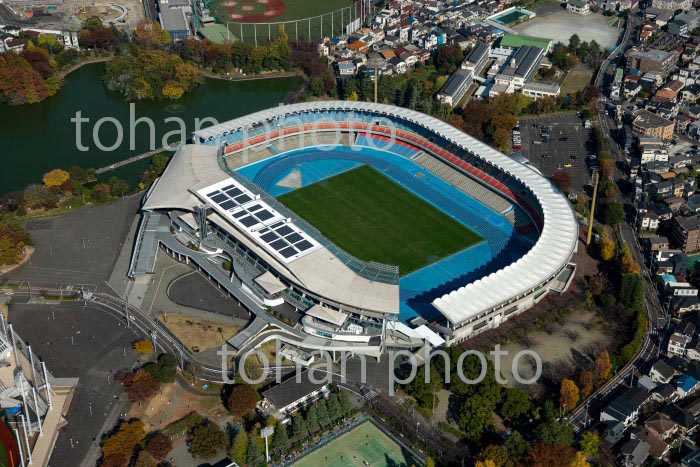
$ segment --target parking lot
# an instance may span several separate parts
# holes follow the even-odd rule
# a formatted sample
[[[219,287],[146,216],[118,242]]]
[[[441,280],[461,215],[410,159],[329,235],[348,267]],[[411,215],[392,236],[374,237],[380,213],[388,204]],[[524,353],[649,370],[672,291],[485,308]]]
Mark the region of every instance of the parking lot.
[[[591,174],[586,162],[587,155],[594,153],[591,129],[585,129],[582,120],[574,114],[567,114],[555,116],[524,119],[520,121],[521,145],[521,152],[532,164],[546,176],[551,177],[556,171],[565,171],[571,174],[573,179],[572,187],[575,191],[582,192],[584,186],[590,184]]]
[[[140,337],[134,330],[126,327],[119,319],[91,305],[84,307],[79,304],[68,303],[54,306],[29,304],[13,301],[10,307],[9,317],[18,335],[31,344],[36,355],[46,362],[47,369],[57,378],[79,378],[78,385],[66,418],[68,423],[59,433],[49,465],[64,466],[95,465],[99,451],[100,435],[112,428],[121,414],[127,411],[128,404],[122,385],[115,378],[117,371],[123,368],[132,368],[138,357],[131,344]]]

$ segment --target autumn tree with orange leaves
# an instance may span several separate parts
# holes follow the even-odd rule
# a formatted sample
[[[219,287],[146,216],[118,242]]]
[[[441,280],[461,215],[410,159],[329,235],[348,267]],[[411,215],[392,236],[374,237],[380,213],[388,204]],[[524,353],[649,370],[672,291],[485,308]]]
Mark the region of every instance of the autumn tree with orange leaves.
[[[564,378],[561,383],[560,390],[560,396],[559,400],[561,409],[565,412],[571,410],[575,407],[579,400],[580,396],[580,392],[578,386],[571,380],[567,378]]]

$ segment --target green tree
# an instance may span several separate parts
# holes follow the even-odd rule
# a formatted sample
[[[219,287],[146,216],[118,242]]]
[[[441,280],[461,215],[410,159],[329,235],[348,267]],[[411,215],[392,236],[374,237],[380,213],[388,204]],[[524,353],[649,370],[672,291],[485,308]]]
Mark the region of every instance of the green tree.
[[[478,440],[484,433],[493,429],[494,425],[493,411],[495,406],[490,404],[488,400],[479,395],[474,395],[465,399],[460,415],[459,424],[461,429],[469,435],[473,439]]]
[[[309,435],[309,431],[307,427],[304,419],[302,415],[297,413],[292,419],[292,437],[296,440],[300,440],[305,439]]]
[[[603,213],[603,221],[608,225],[612,227],[616,227],[624,218],[624,211],[622,205],[618,203],[614,202],[609,202],[606,206]]]
[[[340,406],[341,416],[347,415],[352,409],[352,405],[350,401],[349,394],[346,390],[341,389],[338,394],[338,399]]]
[[[328,403],[328,414],[332,424],[334,422],[341,417],[341,409],[337,393],[333,393],[329,396]]]
[[[219,428],[219,426],[213,423],[207,423],[194,429],[191,437],[189,441],[189,450],[193,457],[207,459],[214,457],[218,453],[226,447],[227,439],[225,432]]]
[[[318,419],[319,425],[324,428],[330,425],[331,421],[329,416],[328,407],[325,399],[321,398],[317,405]]]
[[[248,433],[241,427],[236,433],[234,437],[233,442],[229,450],[229,455],[234,461],[240,465],[244,465],[246,463],[246,459],[248,446]]]
[[[317,410],[315,404],[311,404],[308,408],[305,415],[305,420],[307,429],[311,433],[316,433],[319,429],[319,423]]]
[[[255,467],[259,466],[262,462],[262,457],[259,445],[254,436],[255,435],[249,437],[246,456],[246,461],[247,465],[251,467]]]
[[[585,432],[581,437],[579,444],[581,449],[587,457],[592,458],[597,458],[599,454],[600,446],[600,438],[597,433]]]
[[[535,431],[536,438],[543,443],[564,446],[570,446],[574,443],[574,438],[572,426],[567,421],[559,420],[555,418],[552,418],[539,425]]]
[[[278,424],[275,430],[272,445],[272,450],[275,452],[283,452],[288,447],[289,443],[289,439],[287,429],[284,424]]]
[[[570,37],[569,42],[569,46],[568,48],[570,53],[572,53],[578,55],[579,47],[581,44],[581,40],[579,36],[576,34],[574,34]]]
[[[509,460],[504,467],[514,467],[520,464],[519,463],[525,456],[529,447],[529,443],[524,438],[518,431],[513,431],[510,436],[506,439],[505,443],[509,456]]]
[[[528,414],[532,409],[532,403],[527,393],[518,388],[506,388],[503,392],[503,397],[501,409],[501,414],[508,419],[515,420]]]

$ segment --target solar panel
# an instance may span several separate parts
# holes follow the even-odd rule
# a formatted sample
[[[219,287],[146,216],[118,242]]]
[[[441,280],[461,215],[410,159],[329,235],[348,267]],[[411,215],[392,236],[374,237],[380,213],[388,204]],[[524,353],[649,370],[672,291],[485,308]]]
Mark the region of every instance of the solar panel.
[[[284,225],[284,222],[280,221],[282,222],[278,222],[270,226],[271,229],[275,229],[280,226]]]
[[[244,217],[239,221],[246,227],[250,227],[259,223],[259,221],[252,216],[246,216],[248,217]]]
[[[277,230],[278,233],[282,236],[286,236],[293,232],[293,231],[290,227],[285,225]]]
[[[235,201],[239,203],[239,204],[243,204],[251,200],[252,198],[246,194],[243,194],[235,198]]]
[[[220,192],[218,191],[214,191],[214,192],[207,194],[207,197],[212,198]]]
[[[261,236],[261,238],[264,242],[269,243],[273,241],[274,240],[280,238],[274,233],[272,231]]]
[[[304,240],[294,245],[301,251],[305,251],[313,247],[313,244],[311,243],[307,240]]]
[[[299,233],[293,232],[292,234],[285,237],[285,239],[291,243],[296,243],[304,239],[303,238]]]
[[[263,207],[259,204],[256,204],[252,206],[247,208],[248,211],[251,212],[261,209]]]
[[[225,187],[220,190],[225,191],[226,191],[232,188],[236,188],[235,187],[234,185],[229,185]]]
[[[292,247],[288,247],[281,250],[278,252],[285,258],[289,258],[293,256],[299,252],[296,249]]]
[[[241,190],[237,188],[234,188],[225,192],[231,197],[235,197],[243,193],[242,190]]]
[[[218,194],[210,198],[212,199],[212,200],[217,203],[217,204],[229,199],[226,195],[222,194]]]
[[[234,214],[233,213],[233,217],[238,219],[248,214],[247,211],[243,210],[242,210],[238,212]]]
[[[270,219],[274,217],[274,215],[270,213],[270,212],[266,210],[263,210],[256,213],[255,212],[255,216],[259,218],[261,221],[265,221]]]
[[[267,228],[263,228],[258,231],[261,234],[269,231],[269,229]]]
[[[220,204],[220,205],[223,209],[228,210],[236,206],[236,203],[229,199],[221,203]]]
[[[278,251],[283,248],[287,246],[287,243],[280,239],[270,243],[270,246],[274,249]]]

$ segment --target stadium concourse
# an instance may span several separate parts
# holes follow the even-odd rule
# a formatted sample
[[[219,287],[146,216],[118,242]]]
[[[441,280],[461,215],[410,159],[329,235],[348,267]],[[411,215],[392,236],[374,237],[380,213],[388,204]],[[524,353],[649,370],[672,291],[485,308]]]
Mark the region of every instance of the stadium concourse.
[[[129,275],[139,281],[153,273],[158,249],[194,266],[229,292],[255,316],[247,328],[228,342],[241,352],[272,338],[309,350],[346,351],[378,357],[388,348],[418,349],[426,343],[435,346],[457,342],[493,327],[527,309],[551,292],[563,293],[574,278],[575,266],[570,261],[577,246],[578,225],[567,199],[533,167],[502,154],[441,121],[414,111],[380,104],[353,102],[319,102],[281,106],[197,131],[192,144],[181,147],[146,196]]]

